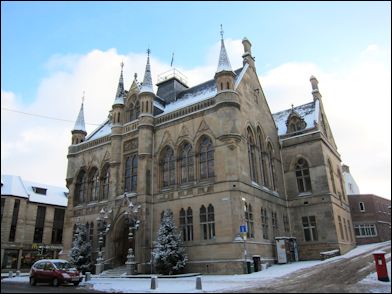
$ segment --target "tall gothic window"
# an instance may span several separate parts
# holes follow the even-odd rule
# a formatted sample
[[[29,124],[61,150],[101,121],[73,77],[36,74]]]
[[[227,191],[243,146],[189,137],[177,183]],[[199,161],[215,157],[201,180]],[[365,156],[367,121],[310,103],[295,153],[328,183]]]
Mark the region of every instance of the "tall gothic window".
[[[259,127],[257,130],[258,145],[259,149],[260,163],[259,162],[260,168],[260,172],[261,184],[265,186],[267,186],[267,170],[265,160],[265,154],[263,146],[264,146],[263,142],[264,142],[263,136],[261,131]]]
[[[172,148],[168,146],[164,149],[163,153],[161,163],[162,187],[167,187],[175,184],[175,161],[174,152]]]
[[[338,166],[337,170],[339,179],[341,192],[344,199],[345,199],[345,196],[344,187],[342,175]]]
[[[310,178],[309,167],[307,161],[302,158],[300,158],[297,162],[295,169],[297,181],[298,190],[300,193],[305,192],[310,192],[311,190],[311,182]]]
[[[99,186],[99,175],[98,170],[97,168],[93,168],[90,173],[88,182],[88,186],[89,192],[88,191],[89,197],[89,201],[96,201],[98,200]]]
[[[201,237],[203,240],[214,239],[215,239],[215,227],[214,212],[214,208],[210,203],[207,210],[204,205],[201,206],[200,211],[200,217],[201,233]]]
[[[248,129],[247,134],[247,139],[248,155],[250,171],[251,180],[256,182],[257,180],[256,158],[255,149],[255,143],[253,135],[250,129]]]
[[[109,188],[110,172],[110,168],[108,164],[106,164],[103,169],[102,171],[101,184],[101,200],[105,200],[108,199],[109,195]]]
[[[180,224],[182,235],[184,241],[192,241],[193,239],[193,219],[192,210],[189,206],[186,212],[183,208],[180,211]]]
[[[136,192],[137,186],[137,178],[138,160],[138,156],[136,155],[131,155],[127,157],[125,165],[125,192]]]
[[[86,187],[86,174],[84,170],[81,170],[78,175],[75,187],[74,201],[74,205],[77,205],[82,203],[85,201]]]
[[[330,179],[332,183],[332,186],[334,194],[336,194],[336,188],[334,176],[332,165],[330,160],[328,158],[328,165],[329,169]]]
[[[53,224],[52,233],[51,243],[54,244],[61,244],[62,242],[63,229],[64,223],[65,209],[61,209],[55,208]]]
[[[254,226],[253,213],[251,204],[247,204],[247,202],[244,203],[244,208],[245,220],[247,227],[247,238],[254,238]]]
[[[187,183],[193,181],[194,169],[194,162],[192,150],[192,146],[188,143],[184,143],[180,152],[180,165],[181,173],[180,171],[181,177],[181,183]]]
[[[271,144],[272,143],[268,143],[268,159],[270,172],[271,178],[270,176],[271,182],[271,186],[269,187],[273,190],[276,190],[276,186],[275,171],[274,164],[273,153],[273,148]]]
[[[268,239],[268,218],[267,209],[262,207],[261,210],[261,217],[262,231],[263,239]]]
[[[128,120],[129,122],[133,121],[137,119],[140,113],[140,106],[138,100],[134,106],[132,103],[128,112]]]
[[[214,150],[213,145],[210,138],[206,136],[204,136],[201,141],[200,146],[200,178],[203,179],[214,177]]]

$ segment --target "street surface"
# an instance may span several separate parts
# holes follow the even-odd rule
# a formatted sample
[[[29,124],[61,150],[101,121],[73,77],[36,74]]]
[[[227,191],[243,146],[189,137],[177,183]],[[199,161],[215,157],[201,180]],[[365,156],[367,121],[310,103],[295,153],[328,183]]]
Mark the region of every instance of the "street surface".
[[[321,264],[310,268],[304,269],[281,278],[282,279],[276,279],[272,282],[267,282],[262,285],[246,288],[234,292],[241,293],[368,293],[372,292],[364,284],[357,284],[369,274],[375,270],[374,258],[371,251],[351,258],[345,258],[330,262]],[[383,245],[378,248],[384,250],[387,254],[391,252],[390,244],[387,246]],[[391,261],[390,253],[388,258],[386,258],[386,262]],[[392,282],[387,282],[390,286]]]
[[[81,286],[76,287],[71,284],[69,285],[62,285],[58,287],[54,287],[48,284],[39,283],[35,286],[30,286],[28,282],[20,283],[22,282],[1,281],[1,293],[103,293],[100,291],[91,290],[85,287],[79,287]]]

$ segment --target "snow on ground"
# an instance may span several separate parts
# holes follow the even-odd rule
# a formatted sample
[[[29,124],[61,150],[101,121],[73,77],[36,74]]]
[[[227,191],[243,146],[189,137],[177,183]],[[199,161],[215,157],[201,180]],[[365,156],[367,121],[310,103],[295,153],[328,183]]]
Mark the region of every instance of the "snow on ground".
[[[149,278],[99,278],[99,276],[93,276],[91,281],[83,282],[79,286],[86,286],[97,290],[111,292],[165,292],[169,293],[192,292],[204,292],[237,290],[243,288],[250,287],[257,282],[269,282],[274,279],[284,276],[299,270],[317,265],[321,263],[332,262],[342,258],[354,258],[359,255],[382,245],[390,245],[390,241],[387,242],[358,246],[347,254],[339,256],[323,261],[318,260],[297,262],[289,264],[276,264],[262,271],[250,274],[232,275],[202,275],[202,291],[196,289],[196,277],[170,278],[158,278],[158,287],[155,291],[150,289],[151,281]],[[376,272],[375,271],[359,282],[359,285],[364,285],[374,293],[390,293],[391,287],[391,282],[384,282],[378,281]],[[1,281],[28,282],[28,277],[15,277],[11,279],[6,278]],[[391,262],[387,262],[389,277],[391,277]],[[391,257],[389,252],[385,257]]]

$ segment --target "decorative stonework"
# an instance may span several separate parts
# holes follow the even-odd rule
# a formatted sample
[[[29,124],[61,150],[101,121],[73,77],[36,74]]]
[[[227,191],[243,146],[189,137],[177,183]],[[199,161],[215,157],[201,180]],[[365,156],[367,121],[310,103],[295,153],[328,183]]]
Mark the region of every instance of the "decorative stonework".
[[[124,142],[124,152],[133,151],[138,149],[138,139],[134,139]]]

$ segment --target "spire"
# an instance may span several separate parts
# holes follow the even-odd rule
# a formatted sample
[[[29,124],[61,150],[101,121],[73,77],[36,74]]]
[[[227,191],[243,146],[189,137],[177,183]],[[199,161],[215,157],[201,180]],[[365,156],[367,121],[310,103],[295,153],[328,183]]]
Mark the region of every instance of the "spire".
[[[87,133],[85,128],[84,113],[83,107],[84,101],[84,91],[83,93],[82,102],[79,114],[78,115],[74,128],[72,131],[80,131],[85,132]]]
[[[310,78],[310,80],[312,88],[312,92],[314,100],[319,99],[322,97],[318,87],[318,81],[316,77],[312,75]]]
[[[151,75],[150,64],[149,56],[150,52],[150,49],[148,49],[147,52],[148,56],[147,61],[145,73],[143,82],[142,84],[140,93],[148,92],[153,93],[153,88]]]
[[[123,97],[125,92],[124,90],[123,73],[123,68],[124,64],[125,63],[121,62],[121,71],[119,80],[118,85],[118,86],[115,98],[113,105],[118,104],[124,104],[124,99]]]
[[[226,51],[223,36],[223,29],[221,24],[221,47],[218,65],[217,72],[218,73],[222,71],[232,71],[231,65]]]

